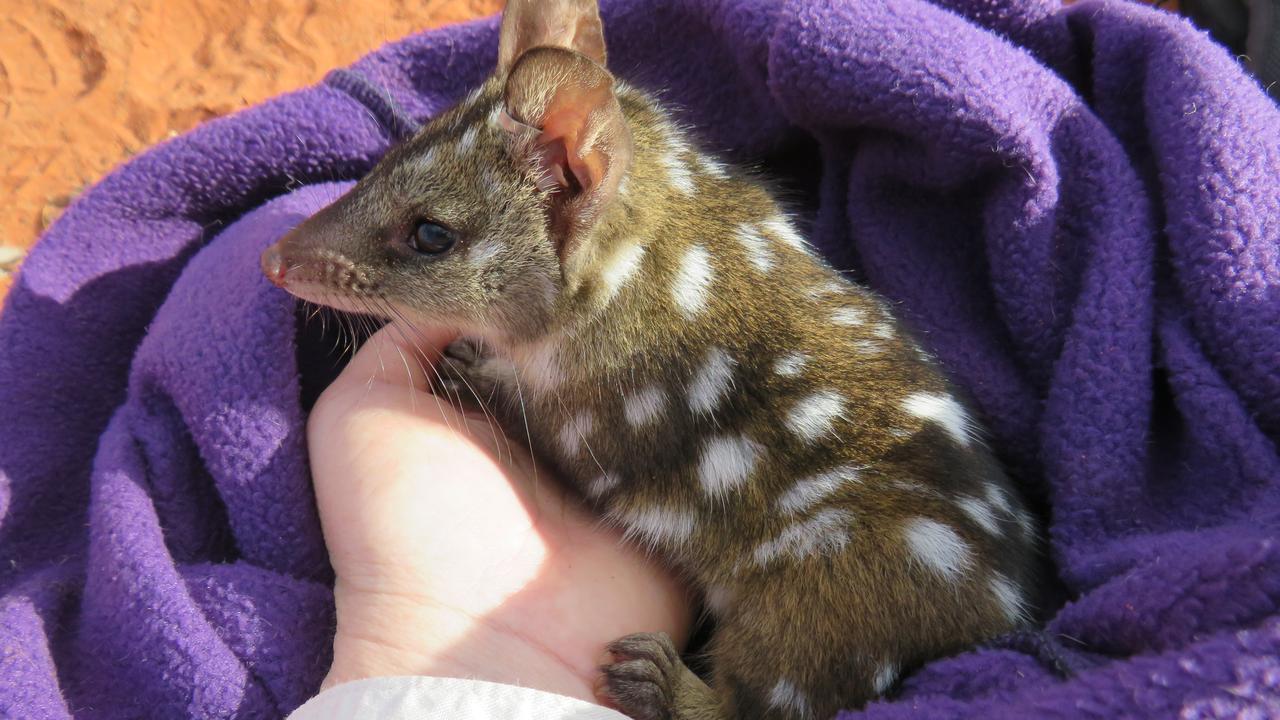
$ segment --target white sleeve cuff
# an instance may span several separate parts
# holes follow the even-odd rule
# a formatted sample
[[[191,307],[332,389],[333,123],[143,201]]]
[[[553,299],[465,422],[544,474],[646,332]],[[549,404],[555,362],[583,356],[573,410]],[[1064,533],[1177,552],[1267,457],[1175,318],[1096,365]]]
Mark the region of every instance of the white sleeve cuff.
[[[294,711],[285,720],[628,720],[625,716],[613,710],[577,699],[529,688],[477,680],[416,676],[370,678],[344,683],[325,690]]]

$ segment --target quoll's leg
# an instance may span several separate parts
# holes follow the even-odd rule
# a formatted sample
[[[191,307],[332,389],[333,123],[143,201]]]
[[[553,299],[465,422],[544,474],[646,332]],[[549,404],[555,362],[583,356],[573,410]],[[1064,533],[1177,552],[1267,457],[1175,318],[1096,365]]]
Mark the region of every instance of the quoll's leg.
[[[712,683],[719,700],[720,716],[728,720],[829,720],[841,709],[858,707],[882,688],[873,688],[875,665],[865,658],[871,645],[865,628],[818,620],[813,608],[798,602],[783,610],[758,597],[754,603],[743,603],[720,619],[710,650],[713,668]],[[886,685],[895,678],[885,678]],[[822,610],[832,607],[824,603]]]
[[[1000,602],[987,570],[967,565],[953,576],[905,556],[895,525],[879,530],[868,519],[861,542],[834,554],[801,562],[771,562],[768,574],[758,574],[728,595],[711,641],[712,685],[720,699],[719,707],[725,720],[828,720],[844,709],[854,710],[894,689],[904,669],[934,657],[950,654],[1008,630],[1013,624],[1009,615],[1014,608]],[[938,553],[938,542],[924,549]]]
[[[685,665],[669,637],[664,633],[641,633],[620,638],[608,647],[615,661],[603,668],[603,694],[625,713],[636,720],[720,720],[724,718],[717,695]]]

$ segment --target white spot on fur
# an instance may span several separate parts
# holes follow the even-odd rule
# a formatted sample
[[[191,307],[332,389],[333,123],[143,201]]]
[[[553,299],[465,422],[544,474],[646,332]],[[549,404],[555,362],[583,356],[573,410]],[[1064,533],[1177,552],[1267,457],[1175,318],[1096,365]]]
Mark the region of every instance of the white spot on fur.
[[[505,109],[502,103],[498,102],[492,109],[487,117],[487,121],[489,125],[501,128],[503,126],[502,119],[505,113]]]
[[[962,497],[956,501],[957,505],[971,520],[989,534],[994,535],[1000,535],[1000,528],[998,520],[992,510],[991,506],[981,500],[971,497]]]
[[[660,161],[666,169],[671,186],[684,195],[691,195],[695,190],[694,176],[681,157],[682,145],[676,144],[663,155]]]
[[[478,130],[477,126],[472,125],[462,134],[457,144],[457,150],[459,154],[464,154],[470,151],[473,147],[477,138]]]
[[[746,482],[754,469],[761,447],[744,435],[721,435],[711,439],[704,445],[698,469],[699,480],[703,490],[709,497],[721,497],[730,491],[739,487]]]
[[[917,517],[909,520],[904,529],[904,535],[909,548],[916,560],[948,581],[953,583],[957,582],[971,569],[973,562],[972,553],[968,545],[951,527],[927,518]]]
[[[601,273],[601,293],[603,301],[608,304],[617,294],[636,274],[640,268],[645,252],[644,248],[637,244],[629,243],[616,251],[606,264]]]
[[[774,258],[769,248],[767,239],[763,236],[749,223],[743,223],[736,229],[736,236],[743,246],[749,262],[762,273],[767,273],[774,267]]]
[[[845,400],[840,394],[830,390],[821,390],[799,400],[786,415],[785,422],[790,430],[806,442],[811,442],[831,431],[835,420],[842,417]]]
[[[633,540],[643,540],[647,545],[654,546],[665,543],[681,543],[687,540],[695,530],[695,520],[693,514],[687,511],[652,506],[644,508],[634,509],[614,513],[615,518],[622,523],[625,529],[624,536]]]
[[[893,339],[895,335],[895,331],[892,325],[888,323],[882,322],[874,325],[871,329],[871,334],[878,338],[885,340],[889,340]]]
[[[807,718],[812,717],[812,711],[808,700],[800,690],[792,683],[785,679],[780,679],[770,692],[769,703],[770,707],[785,711],[796,717]]]
[[[1037,536],[1037,530],[1035,521],[1030,514],[1023,510],[1019,510],[1014,513],[1015,520],[1019,526],[1021,534],[1024,538],[1029,540]]]
[[[672,288],[673,297],[677,306],[685,317],[693,319],[705,308],[713,275],[708,251],[702,246],[695,244],[687,249],[678,267]]]
[[[844,466],[835,469],[813,475],[800,480],[789,490],[777,499],[777,508],[785,514],[796,514],[808,510],[824,499],[834,494],[845,484],[860,482],[858,467]]]
[[[855,341],[851,344],[854,350],[860,354],[866,356],[875,356],[885,352],[885,347],[877,341],[863,339]]]
[[[1037,532],[1036,523],[1032,516],[1023,509],[1015,509],[1005,491],[995,483],[988,482],[984,489],[987,502],[1002,514],[1012,518],[1017,524],[1024,539],[1030,539],[1036,536]]]
[[[1013,510],[1008,498],[1000,487],[994,483],[989,482],[985,486],[984,491],[988,503],[1003,514],[1012,516]]]
[[[732,592],[727,586],[716,584],[709,584],[706,588],[704,594],[704,604],[709,611],[714,615],[718,617],[724,615],[728,609],[733,599]]]
[[[831,316],[832,321],[839,325],[854,327],[862,325],[866,319],[866,315],[865,311],[856,307],[846,306],[835,309]]]
[[[437,148],[433,146],[426,149],[417,159],[417,163],[424,169],[431,169],[435,165]]]
[[[1022,593],[1005,577],[999,573],[993,573],[988,585],[1001,608],[1007,620],[1012,624],[1018,624],[1025,621],[1029,615],[1029,609]]]
[[[963,446],[969,445],[974,436],[974,428],[964,408],[953,398],[947,395],[935,393],[916,393],[907,397],[903,403],[903,408],[910,414],[919,418],[937,423],[950,435],[955,442]]]
[[[587,486],[586,490],[589,496],[596,498],[600,498],[614,489],[619,483],[617,476],[611,473],[605,473],[600,476],[590,481]]]
[[[797,376],[808,362],[809,357],[803,353],[797,352],[792,352],[778,358],[775,362],[774,367],[774,371],[777,375],[785,377],[792,377]]]
[[[558,355],[558,345],[561,340],[557,337],[550,337],[527,348],[521,348],[519,356],[514,358],[520,370],[518,380],[530,390],[540,393],[547,393],[558,387],[564,380],[563,370],[560,365]]]
[[[625,199],[629,192],[629,187],[630,173],[628,172],[620,180],[616,191],[618,196]]]
[[[897,664],[892,662],[887,662],[879,667],[873,679],[873,688],[876,694],[881,695],[888,691],[898,677],[899,673],[899,669]]]
[[[805,240],[786,218],[780,217],[775,217],[767,220],[762,223],[764,230],[787,244],[801,251],[807,251],[808,246]]]
[[[627,397],[624,402],[624,414],[628,423],[633,427],[637,428],[650,424],[660,416],[667,402],[667,393],[663,388],[656,385],[651,385]]]
[[[460,104],[463,106],[470,106],[477,102],[481,96],[484,90],[484,86],[482,85],[470,91]]]
[[[829,295],[837,295],[845,293],[850,289],[848,284],[836,280],[832,280],[810,288],[805,292],[808,296],[815,299],[819,299]]]
[[[702,154],[698,154],[697,159],[698,165],[702,172],[717,179],[726,179],[729,175],[727,168],[722,164],[709,156]]]
[[[849,531],[853,517],[848,511],[829,508],[818,512],[811,517],[788,526],[776,538],[762,543],[754,550],[753,557],[758,566],[764,567],[780,556],[787,555],[798,561],[816,555],[827,555],[840,552],[849,542]]]
[[[581,411],[569,420],[562,428],[558,437],[561,448],[568,458],[577,457],[593,428],[594,420],[592,413],[588,411]]]
[[[899,479],[890,481],[886,484],[891,487],[907,492],[915,493],[937,498],[945,497],[935,489],[913,480],[903,480]]]
[[[470,249],[469,256],[470,261],[475,265],[484,266],[490,264],[491,261],[498,256],[502,249],[500,244],[490,239],[486,239],[473,244]]]
[[[712,347],[708,352],[702,365],[691,379],[688,389],[688,401],[690,409],[695,413],[704,414],[712,412],[722,400],[733,385],[733,372],[735,365],[733,358],[722,348]]]

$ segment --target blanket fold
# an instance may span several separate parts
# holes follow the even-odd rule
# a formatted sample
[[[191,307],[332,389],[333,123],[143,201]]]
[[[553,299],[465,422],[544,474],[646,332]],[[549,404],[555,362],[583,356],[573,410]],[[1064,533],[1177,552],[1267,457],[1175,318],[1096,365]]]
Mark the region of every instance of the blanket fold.
[[[837,266],[888,295],[975,404],[1001,457],[1045,515],[1049,552],[1068,596],[1039,634],[1000,642],[921,667],[891,696],[845,718],[1220,717],[1280,715],[1280,163],[1280,112],[1228,54],[1175,16],[1117,0],[1087,0],[1065,7],[1043,0],[603,0],[611,68],[627,81],[658,92],[709,149],[768,169],[790,187],[815,243]],[[333,624],[331,577],[312,498],[303,433],[308,399],[331,371],[311,357],[319,329],[297,321],[293,300],[261,277],[256,257],[267,244],[342,193],[409,128],[447,107],[489,73],[497,53],[493,18],[418,35],[380,49],[337,77],[361,78],[382,92],[368,97],[333,80],[207,124],[135,158],[86,192],[44,236],[23,266],[0,318],[0,710],[2,718],[281,717],[314,694],[327,667]]]

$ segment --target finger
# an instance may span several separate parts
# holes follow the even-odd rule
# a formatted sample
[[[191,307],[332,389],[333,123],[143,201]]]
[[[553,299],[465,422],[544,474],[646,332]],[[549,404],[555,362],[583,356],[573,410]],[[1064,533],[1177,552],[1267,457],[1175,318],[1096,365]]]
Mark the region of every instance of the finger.
[[[393,322],[372,335],[362,346],[335,381],[334,385],[356,384],[366,386],[373,381],[425,391],[429,384],[428,378],[434,376],[434,367],[444,349],[458,334],[456,330],[442,327],[421,327],[409,328]]]

